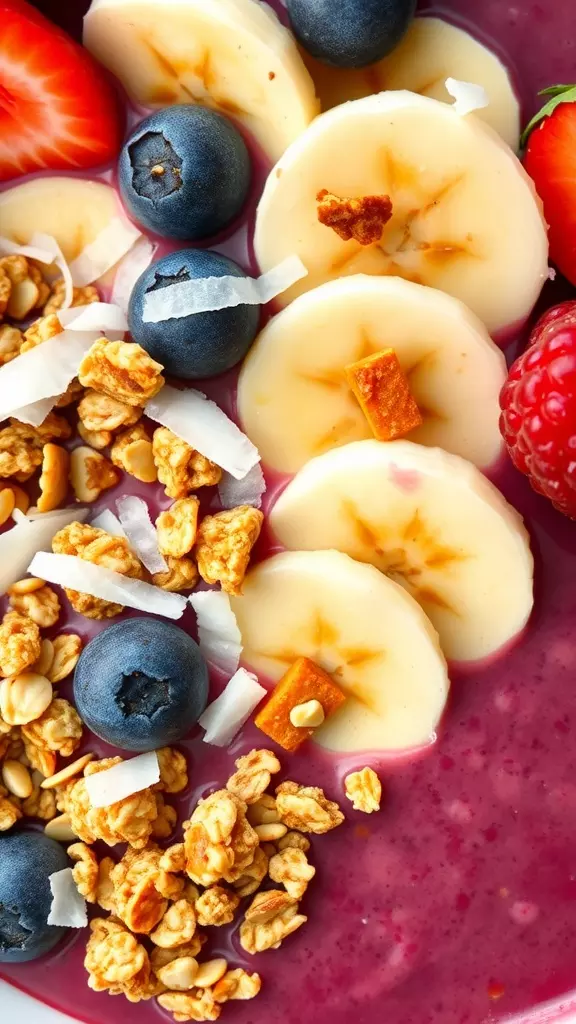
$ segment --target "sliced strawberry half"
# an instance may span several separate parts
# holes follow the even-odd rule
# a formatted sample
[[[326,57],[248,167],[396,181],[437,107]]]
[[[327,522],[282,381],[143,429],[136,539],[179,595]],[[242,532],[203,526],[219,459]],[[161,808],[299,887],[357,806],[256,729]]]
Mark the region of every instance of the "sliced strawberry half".
[[[23,0],[0,0],[0,182],[38,170],[82,169],[108,163],[117,155],[121,144],[122,121],[116,96],[105,74],[85,50]]]

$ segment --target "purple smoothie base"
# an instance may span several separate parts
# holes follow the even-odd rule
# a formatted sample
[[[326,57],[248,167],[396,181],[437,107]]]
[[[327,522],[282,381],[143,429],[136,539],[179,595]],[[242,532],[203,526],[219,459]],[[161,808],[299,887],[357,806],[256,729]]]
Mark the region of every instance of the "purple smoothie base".
[[[394,762],[381,755],[332,756],[311,744],[297,755],[280,754],[286,776],[322,787],[346,809],[346,824],[331,834],[313,839],[312,858],[319,872],[302,906],[310,921],[278,951],[248,958],[238,943],[237,926],[212,930],[208,954],[225,955],[232,965],[261,972],[264,990],[254,1002],[227,1004],[222,1019],[238,1024],[376,1024],[477,1024],[510,1018],[536,1024],[557,1020],[576,1006],[569,993],[576,989],[576,862],[573,819],[576,814],[576,751],[571,748],[576,727],[576,649],[572,614],[576,601],[576,530],[506,464],[491,475],[497,486],[526,518],[536,559],[536,609],[526,634],[505,655],[465,672],[455,671],[449,706],[435,746]],[[568,2],[454,0],[439,4],[425,0],[420,8],[453,20],[496,49],[514,75],[526,117],[538,107],[537,90],[550,83],[576,80],[576,62]],[[0,977],[58,1009],[91,1024],[147,1024],[170,1018],[152,1002],[133,1004],[88,990],[83,962],[86,932],[66,938],[53,955],[33,964],[0,967]],[[234,758],[262,742],[262,735],[251,725],[228,751],[203,745],[199,728],[181,747],[188,754],[191,786],[178,802],[181,821],[204,792],[220,786],[232,771]],[[343,775],[367,762],[381,768],[386,794],[382,814],[369,817],[352,811],[343,794]],[[217,248],[252,267],[245,225]],[[234,411],[234,373],[204,388],[230,412]],[[87,641],[100,627],[72,613],[57,627],[76,630]],[[169,505],[161,487],[135,485],[129,491],[143,494],[155,510]],[[574,293],[559,283],[547,286],[541,308]],[[254,556],[264,558],[274,549],[265,529]],[[36,4],[57,20],[64,3],[47,0]],[[102,756],[112,751],[104,743],[87,738],[84,746]],[[128,487],[125,481],[93,510],[109,506]],[[268,509],[283,482],[269,474]],[[190,610],[180,624],[193,631],[194,617]],[[212,697],[221,689],[224,680],[214,677]],[[86,4],[77,3],[74,16],[79,19]],[[65,697],[72,691],[69,682],[59,688]],[[520,339],[507,347],[512,358]]]

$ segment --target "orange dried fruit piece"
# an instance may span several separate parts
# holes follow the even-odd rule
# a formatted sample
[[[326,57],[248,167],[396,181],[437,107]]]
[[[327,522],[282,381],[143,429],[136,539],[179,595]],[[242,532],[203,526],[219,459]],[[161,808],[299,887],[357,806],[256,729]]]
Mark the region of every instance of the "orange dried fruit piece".
[[[402,437],[423,423],[422,417],[411,391],[408,379],[402,369],[393,349],[388,348],[346,366],[345,371],[349,385],[359,403],[375,437],[380,440],[389,441]]]
[[[346,696],[325,671],[311,660],[305,657],[299,657],[293,664],[275,687],[268,701],[256,716],[255,723],[258,728],[287,751],[293,752],[307,739],[313,735],[314,729],[294,726],[291,721],[291,711],[296,707],[316,699],[322,706],[326,719],[346,701]]]

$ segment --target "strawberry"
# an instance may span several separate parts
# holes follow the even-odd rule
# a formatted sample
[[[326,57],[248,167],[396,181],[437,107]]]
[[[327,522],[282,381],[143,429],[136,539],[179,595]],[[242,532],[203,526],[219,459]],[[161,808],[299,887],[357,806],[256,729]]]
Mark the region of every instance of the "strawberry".
[[[23,0],[0,0],[0,182],[38,170],[82,169],[108,163],[115,158],[121,145],[122,127],[118,104],[113,88],[90,54]]]
[[[545,217],[549,227],[550,256],[553,261],[572,284],[576,284],[576,86],[558,85],[544,90],[541,94],[551,98],[526,128],[523,139],[528,138],[524,161],[525,168],[533,180],[543,204]]]

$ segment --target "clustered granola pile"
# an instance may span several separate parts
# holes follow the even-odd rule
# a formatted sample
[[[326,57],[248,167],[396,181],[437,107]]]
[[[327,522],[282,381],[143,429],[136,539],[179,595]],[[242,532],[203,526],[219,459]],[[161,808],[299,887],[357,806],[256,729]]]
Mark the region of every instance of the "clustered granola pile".
[[[77,887],[86,900],[108,913],[92,919],[85,961],[91,989],[124,996],[132,1002],[154,998],[179,1021],[215,1021],[226,1001],[253,998],[261,988],[261,978],[240,968],[231,969],[222,957],[199,961],[207,936],[203,929],[228,925],[241,912],[240,943],[248,955],[276,948],[307,921],[298,906],[316,872],[306,857],[311,845],[306,833],[323,834],[340,825],[345,818],[337,804],[327,799],[321,789],[287,781],[276,787],[274,796],[268,792],[272,778],[282,768],[274,752],[256,749],[236,761],[236,770],[225,787],[200,801],[184,826],[183,840],[163,850],[158,847],[158,799],[165,793],[179,793],[187,784],[186,762],[181,754],[168,748],[159,752],[161,783],[105,808],[90,808],[84,777],[117,764],[119,758],[86,764],[83,777],[70,780],[57,791],[58,807],[68,815],[72,829],[81,840],[68,848]],[[109,856],[99,860],[91,846],[98,839],[112,846],[121,841],[129,844],[118,864]],[[251,898],[248,907],[238,911],[243,898]],[[175,822],[168,822],[164,836],[169,835]]]

